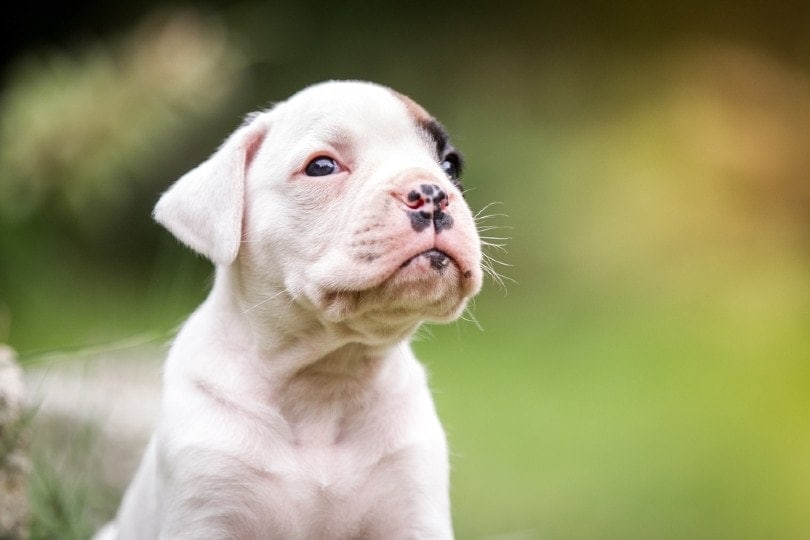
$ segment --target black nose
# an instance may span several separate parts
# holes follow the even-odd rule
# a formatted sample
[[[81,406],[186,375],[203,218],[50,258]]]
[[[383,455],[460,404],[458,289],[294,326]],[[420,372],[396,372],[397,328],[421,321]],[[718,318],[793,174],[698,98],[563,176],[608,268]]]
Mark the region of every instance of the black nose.
[[[421,232],[433,224],[436,234],[453,226],[452,217],[444,211],[449,206],[449,199],[447,195],[437,184],[421,184],[408,192],[406,199],[407,206],[413,210],[408,211],[413,229],[417,232]]]

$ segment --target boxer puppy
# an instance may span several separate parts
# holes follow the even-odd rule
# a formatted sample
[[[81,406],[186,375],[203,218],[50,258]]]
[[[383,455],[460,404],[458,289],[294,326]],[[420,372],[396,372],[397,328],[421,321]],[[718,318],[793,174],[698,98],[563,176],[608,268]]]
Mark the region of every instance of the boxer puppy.
[[[125,539],[187,538],[192,539],[451,538],[447,446],[422,367],[410,350],[409,338],[423,321],[448,322],[458,317],[482,283],[480,239],[460,188],[461,160],[441,125],[412,100],[385,87],[363,82],[328,82],[309,87],[267,111],[251,115],[209,159],[179,179],[158,201],[153,216],[181,241],[216,264],[215,282],[209,296],[182,327],[166,360],[160,421],[115,519],[98,536]]]

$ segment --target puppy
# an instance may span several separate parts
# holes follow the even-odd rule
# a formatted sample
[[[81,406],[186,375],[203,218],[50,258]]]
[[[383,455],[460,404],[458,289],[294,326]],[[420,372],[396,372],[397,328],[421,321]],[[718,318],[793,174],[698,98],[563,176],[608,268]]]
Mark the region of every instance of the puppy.
[[[182,327],[166,360],[160,421],[115,519],[98,536],[125,539],[186,538],[190,539],[451,538],[447,444],[421,366],[407,342],[422,321],[446,322],[457,319],[482,282],[480,239],[460,188],[461,160],[441,125],[412,100],[385,87],[363,82],[329,82],[311,86],[267,111],[250,116],[209,159],[179,179],[158,201],[153,216],[181,241],[217,265],[211,294]]]

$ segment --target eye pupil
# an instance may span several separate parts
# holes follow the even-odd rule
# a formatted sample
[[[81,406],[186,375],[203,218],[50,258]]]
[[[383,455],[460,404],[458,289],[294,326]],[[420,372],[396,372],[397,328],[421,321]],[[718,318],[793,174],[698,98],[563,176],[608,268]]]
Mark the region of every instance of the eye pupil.
[[[309,162],[305,169],[306,176],[318,177],[321,176],[327,176],[333,174],[338,171],[339,167],[336,161],[332,158],[322,156],[315,158]]]
[[[457,160],[453,156],[449,156],[441,162],[441,166],[447,176],[452,180],[458,180],[460,176],[460,166]]]
[[[457,173],[455,165],[449,160],[442,161],[442,167],[445,172],[449,177],[454,179],[457,178]]]

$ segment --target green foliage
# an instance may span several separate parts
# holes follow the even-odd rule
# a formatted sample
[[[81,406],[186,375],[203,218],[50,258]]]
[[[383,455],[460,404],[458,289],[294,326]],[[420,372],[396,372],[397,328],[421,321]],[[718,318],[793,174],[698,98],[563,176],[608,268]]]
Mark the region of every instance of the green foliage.
[[[98,434],[93,426],[76,426],[75,420],[42,418],[35,425],[33,449],[33,469],[29,484],[29,497],[31,508],[30,540],[85,540],[91,537],[95,531],[115,510],[120,494],[112,493],[97,479],[103,458],[99,456]]]
[[[85,540],[91,537],[94,531],[86,519],[85,510],[89,497],[88,486],[81,483],[69,482],[46,461],[40,461],[35,464],[31,485],[32,520],[30,534],[32,540],[58,539],[69,540]]]
[[[223,29],[191,11],[151,18],[112,46],[96,45],[74,55],[60,52],[28,57],[19,63],[0,101],[0,137],[5,142],[0,148],[0,217],[12,222],[29,219],[33,213],[57,210],[89,231],[105,227],[126,202],[156,176],[165,147],[187,133],[186,120],[221,105],[234,92],[236,74],[242,65],[240,53],[227,39]]]

